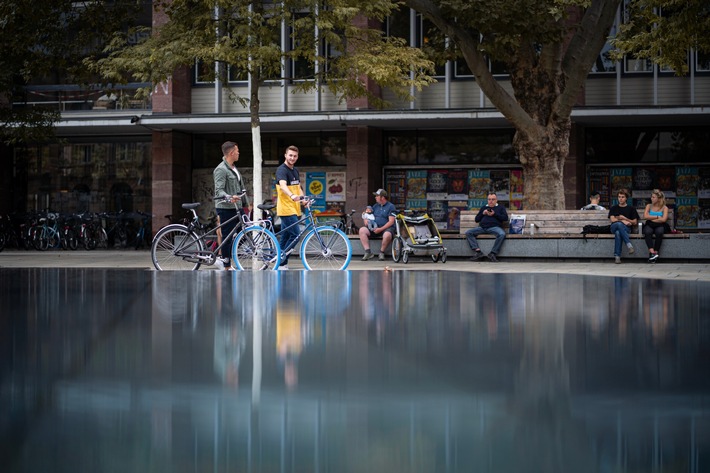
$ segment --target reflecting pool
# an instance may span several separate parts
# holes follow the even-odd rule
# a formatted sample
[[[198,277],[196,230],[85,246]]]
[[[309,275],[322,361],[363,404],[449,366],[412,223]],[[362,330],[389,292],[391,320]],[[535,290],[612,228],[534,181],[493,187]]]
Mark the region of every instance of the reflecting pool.
[[[0,276],[0,464],[10,472],[663,472],[710,472],[710,283],[565,275],[456,273],[448,271],[242,272],[170,272],[88,269],[3,269]]]

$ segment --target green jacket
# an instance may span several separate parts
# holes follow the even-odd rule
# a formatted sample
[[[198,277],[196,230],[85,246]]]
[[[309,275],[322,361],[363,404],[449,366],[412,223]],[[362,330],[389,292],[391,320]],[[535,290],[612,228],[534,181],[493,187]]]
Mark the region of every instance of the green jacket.
[[[237,195],[246,189],[240,176],[230,168],[223,157],[222,162],[214,169],[213,174],[215,190],[214,195],[218,197]],[[234,205],[228,201],[215,202],[215,208],[230,209],[234,209]],[[249,207],[249,200],[246,195],[242,198],[241,207]]]

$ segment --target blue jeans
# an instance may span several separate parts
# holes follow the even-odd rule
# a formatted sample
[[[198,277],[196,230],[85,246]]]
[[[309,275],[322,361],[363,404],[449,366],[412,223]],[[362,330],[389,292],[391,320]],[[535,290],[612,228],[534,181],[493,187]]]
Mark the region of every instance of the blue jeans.
[[[622,222],[615,222],[611,224],[611,233],[615,235],[614,256],[621,256],[622,248],[623,250],[622,244],[628,245],[630,244],[630,240],[629,236],[630,232],[630,228]]]
[[[505,230],[498,226],[486,228],[476,227],[468,230],[465,235],[472,250],[480,249],[477,241],[476,236],[484,233],[489,234],[494,234],[496,238],[493,246],[490,252],[495,255],[498,255],[506,236]]]
[[[295,215],[290,215],[288,216],[280,216],[281,226],[280,245],[282,251],[286,251],[287,246],[289,245],[299,237],[300,232],[299,225],[295,225],[289,229],[285,229],[299,221],[300,217]],[[282,256],[281,266],[284,266],[288,264],[289,255]]]

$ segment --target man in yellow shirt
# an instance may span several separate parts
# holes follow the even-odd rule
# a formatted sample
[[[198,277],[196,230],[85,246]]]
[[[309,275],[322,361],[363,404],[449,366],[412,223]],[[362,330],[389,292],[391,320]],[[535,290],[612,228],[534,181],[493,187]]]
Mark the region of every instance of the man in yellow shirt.
[[[280,245],[283,250],[300,235],[298,225],[294,225],[299,219],[301,215],[301,205],[300,200],[304,194],[301,186],[299,172],[295,165],[299,156],[299,149],[295,146],[291,145],[286,149],[284,154],[285,160],[283,164],[278,167],[276,173],[277,189],[277,214],[280,218],[282,231]],[[279,270],[288,270],[288,264],[289,252],[283,255]]]

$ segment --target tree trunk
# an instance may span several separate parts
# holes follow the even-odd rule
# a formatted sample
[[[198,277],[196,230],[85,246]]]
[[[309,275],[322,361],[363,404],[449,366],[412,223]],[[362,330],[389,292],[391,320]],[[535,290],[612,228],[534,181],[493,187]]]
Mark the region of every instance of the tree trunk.
[[[565,123],[555,124],[542,129],[542,133],[532,138],[525,132],[517,131],[513,141],[514,146],[523,167],[524,189],[524,196],[523,209],[556,210],[565,208],[565,198],[563,180],[563,170],[565,161],[569,153],[569,139],[571,124],[568,119]]]

